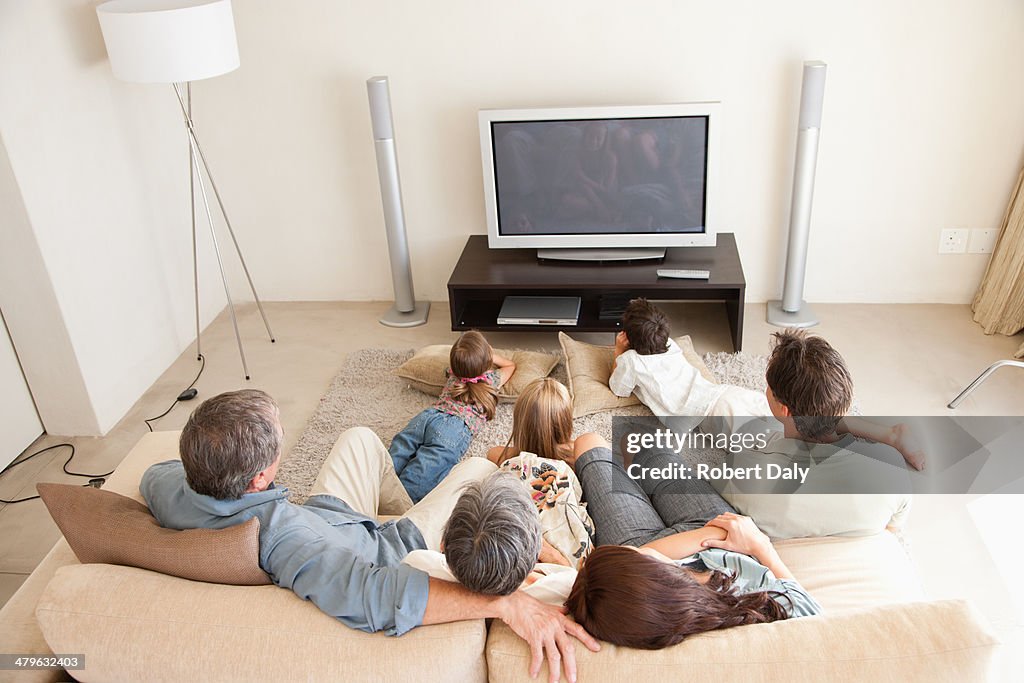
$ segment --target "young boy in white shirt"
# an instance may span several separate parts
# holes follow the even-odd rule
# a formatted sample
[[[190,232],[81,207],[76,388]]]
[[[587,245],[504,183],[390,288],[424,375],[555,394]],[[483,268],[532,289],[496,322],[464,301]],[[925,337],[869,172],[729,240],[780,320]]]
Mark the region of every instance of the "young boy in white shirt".
[[[634,394],[660,418],[689,416],[699,418],[702,431],[731,433],[742,432],[765,434],[768,447],[783,438],[830,444],[844,434],[870,439],[896,448],[913,468],[923,469],[924,456],[912,441],[905,425],[885,426],[862,419],[844,417],[852,402],[852,380],[841,355],[822,338],[794,329],[778,332],[766,375],[768,387],[764,393],[732,385],[716,384],[704,378],[669,337],[670,329],[665,314],[644,299],[633,299],[623,314],[623,330],[616,337],[613,371],[609,379],[609,387],[618,397]],[[693,421],[673,420],[669,426],[677,429],[694,427]]]
[[[692,365],[686,360],[679,346],[669,337],[670,328],[666,315],[643,298],[632,300],[623,315],[623,330],[616,335],[614,368],[609,380],[609,387],[617,396],[626,397],[633,393],[658,416],[707,416],[716,402],[729,386],[710,382]]]

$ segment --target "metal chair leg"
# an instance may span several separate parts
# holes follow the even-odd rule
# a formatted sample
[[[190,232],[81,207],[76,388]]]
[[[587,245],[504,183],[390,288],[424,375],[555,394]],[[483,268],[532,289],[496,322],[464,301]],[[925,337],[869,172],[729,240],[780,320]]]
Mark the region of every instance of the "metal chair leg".
[[[999,368],[1005,366],[1012,366],[1024,369],[1024,362],[1011,360],[1001,360],[992,364],[984,371],[972,382],[955,398],[948,404],[948,409],[954,409],[978,386],[982,383],[995,371]]]

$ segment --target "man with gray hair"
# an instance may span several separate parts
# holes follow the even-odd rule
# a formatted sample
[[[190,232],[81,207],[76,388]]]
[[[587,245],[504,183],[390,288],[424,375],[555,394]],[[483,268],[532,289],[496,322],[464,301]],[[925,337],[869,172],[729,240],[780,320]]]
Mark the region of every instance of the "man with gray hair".
[[[451,572],[464,586],[477,593],[493,595],[509,595],[518,589],[536,563],[542,547],[541,528],[536,508],[529,495],[527,488],[518,477],[510,473],[496,472],[484,480],[468,484],[455,504],[442,535],[442,549]]]
[[[457,465],[433,491],[414,506],[395,472],[388,452],[375,433],[361,426],[344,431],[331,450],[304,505],[289,503],[286,490],[274,487],[283,436],[277,404],[263,391],[245,390],[221,394],[205,401],[191,415],[180,438],[181,459],[152,465],[141,479],[140,490],[155,518],[166,528],[226,528],[258,517],[260,566],[277,585],[292,590],[350,627],[397,636],[417,626],[458,620],[497,617],[506,623],[532,647],[531,676],[537,673],[546,653],[552,683],[564,668],[568,680],[575,680],[574,637],[595,651],[599,645],[584,629],[557,610],[519,591],[497,597],[475,593],[458,584],[435,579],[400,561],[414,549],[440,549],[441,532],[461,488],[494,472],[495,466],[484,458],[469,458]],[[380,523],[376,515],[401,515],[397,521]]]

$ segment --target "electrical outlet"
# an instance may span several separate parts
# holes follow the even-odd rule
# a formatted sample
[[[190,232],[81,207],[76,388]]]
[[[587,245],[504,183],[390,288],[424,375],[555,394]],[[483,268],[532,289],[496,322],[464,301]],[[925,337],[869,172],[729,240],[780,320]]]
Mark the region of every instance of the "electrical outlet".
[[[999,229],[975,229],[970,231],[970,235],[967,252],[974,254],[985,254],[992,253],[999,233]]]
[[[938,253],[943,254],[966,253],[969,234],[969,229],[946,229],[941,231],[939,244]]]

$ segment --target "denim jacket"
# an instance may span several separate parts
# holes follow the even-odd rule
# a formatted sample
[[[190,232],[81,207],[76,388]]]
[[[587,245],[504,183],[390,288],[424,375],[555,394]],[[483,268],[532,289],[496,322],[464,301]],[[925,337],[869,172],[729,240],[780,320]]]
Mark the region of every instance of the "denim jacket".
[[[240,524],[255,516],[260,522],[260,566],[279,587],[288,588],[350,627],[369,632],[381,631],[397,636],[422,623],[428,596],[428,574],[400,563],[410,551],[427,547],[418,528],[408,519],[381,524],[352,510],[344,501],[329,495],[316,495],[300,506],[287,501],[287,488],[273,488],[257,493],[246,493],[238,500],[221,500],[196,493],[187,485],[181,461],[173,460],[151,466],[144,475],[139,488],[155,518],[167,529],[222,528]]]

